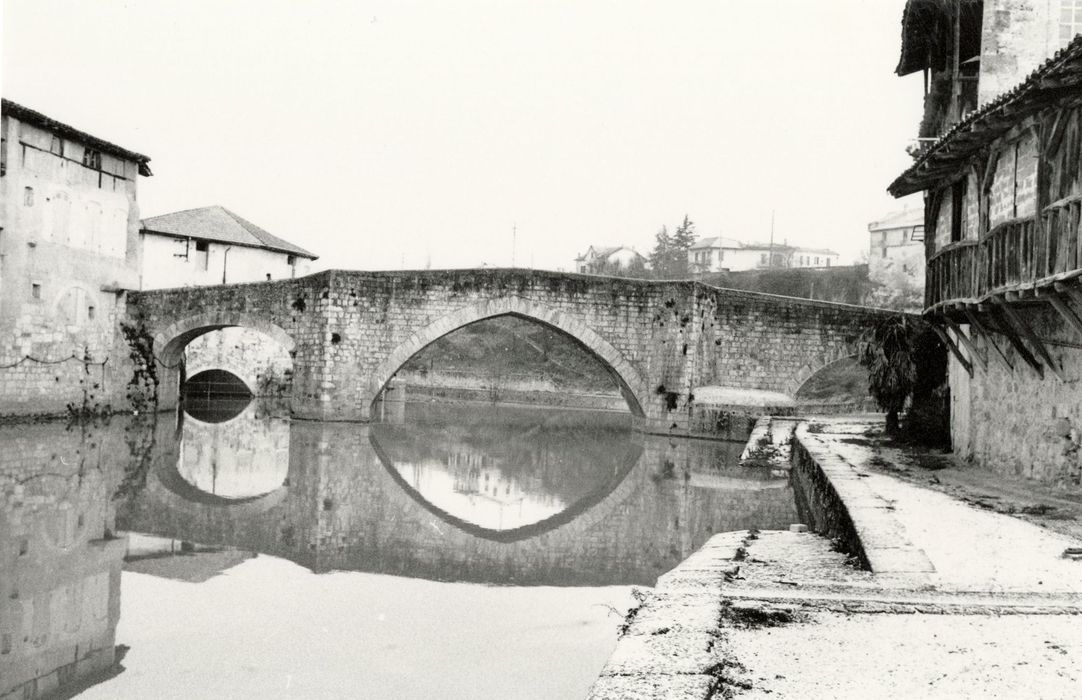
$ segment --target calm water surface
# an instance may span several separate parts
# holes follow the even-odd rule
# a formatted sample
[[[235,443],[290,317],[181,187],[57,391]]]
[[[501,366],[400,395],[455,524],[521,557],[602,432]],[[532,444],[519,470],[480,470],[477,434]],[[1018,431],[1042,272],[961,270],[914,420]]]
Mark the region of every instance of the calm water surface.
[[[243,402],[192,404],[187,413],[70,427],[55,424],[0,427],[0,484],[3,495],[0,631],[7,635],[0,670],[45,663],[70,647],[121,646],[123,672],[84,691],[90,697],[333,697],[582,698],[611,651],[632,585],[649,586],[719,530],[785,527],[796,518],[788,482],[735,466],[742,444],[642,436],[623,414],[478,405],[400,405],[372,425],[290,421],[269,405]],[[115,533],[129,533],[127,541],[108,539]]]

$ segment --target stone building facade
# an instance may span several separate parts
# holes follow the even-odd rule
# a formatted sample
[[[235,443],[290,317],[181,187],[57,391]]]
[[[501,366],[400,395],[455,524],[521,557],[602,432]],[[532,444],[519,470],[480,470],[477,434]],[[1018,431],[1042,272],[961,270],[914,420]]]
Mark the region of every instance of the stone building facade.
[[[149,158],[86,133],[5,99],[0,117],[2,137],[0,175],[0,414],[62,413],[69,404],[78,407],[118,401],[128,377],[123,366],[125,351],[117,342],[118,319],[124,315],[125,291],[138,288],[140,267],[139,216],[136,194],[138,176],[150,176]]]
[[[945,135],[916,154],[916,162],[889,187],[896,197],[924,191],[927,269],[924,313],[936,326],[951,350],[952,441],[958,454],[992,470],[1057,482],[1080,481],[1079,445],[1082,440],[1082,401],[1076,386],[1082,375],[1082,289],[1077,281],[1082,275],[1079,222],[1082,217],[1082,98],[1082,37],[1077,37],[1039,66],[1027,62],[1048,56],[1080,27],[1073,23],[1075,3],[995,2],[983,3],[983,25],[954,24],[954,33],[963,33],[962,45],[980,44],[979,107],[946,127]],[[950,45],[938,47],[949,66]],[[1022,75],[1029,76],[1006,92],[1002,90]],[[922,2],[912,1],[906,14]]]

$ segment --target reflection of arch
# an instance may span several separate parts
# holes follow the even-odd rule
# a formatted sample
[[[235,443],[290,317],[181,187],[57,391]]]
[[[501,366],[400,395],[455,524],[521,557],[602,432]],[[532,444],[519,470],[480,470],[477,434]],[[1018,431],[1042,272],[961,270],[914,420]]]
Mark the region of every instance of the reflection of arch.
[[[827,369],[849,359],[855,359],[857,355],[854,348],[842,348],[829,355],[823,355],[823,361],[818,363],[814,369],[810,364],[805,364],[787,386],[787,393],[796,399],[799,393],[812,378]]]
[[[603,487],[572,504],[566,509],[546,519],[516,528],[505,530],[493,530],[466,521],[434,505],[427,500],[406,481],[394,466],[394,462],[382,447],[374,433],[369,433],[370,444],[386,471],[400,488],[415,502],[426,510],[450,525],[472,536],[502,543],[509,543],[536,537],[572,522],[611,496],[624,483],[627,476],[639,462],[645,448],[640,441],[633,444],[620,468],[610,477]]]
[[[641,417],[649,393],[648,386],[639,373],[610,343],[580,321],[560,311],[514,295],[486,301],[449,313],[414,334],[395,348],[373,373],[370,386],[371,395],[374,399],[405,362],[422,349],[445,335],[469,324],[503,315],[514,315],[549,326],[562,332],[598,357],[615,381],[634,415]]]
[[[289,351],[293,351],[295,347],[294,339],[282,328],[259,317],[244,313],[221,311],[215,311],[196,315],[173,323],[154,336],[154,350],[159,359],[168,366],[172,367],[177,365],[181,359],[184,348],[194,339],[209,332],[229,327],[243,327],[258,331],[276,340]]]
[[[246,498],[226,498],[200,490],[184,479],[177,468],[177,453],[172,451],[161,456],[152,474],[153,480],[159,484],[168,492],[186,502],[211,507],[227,508],[240,514],[255,514],[264,512],[280,504],[288,495],[289,487],[285,484],[270,492]]]

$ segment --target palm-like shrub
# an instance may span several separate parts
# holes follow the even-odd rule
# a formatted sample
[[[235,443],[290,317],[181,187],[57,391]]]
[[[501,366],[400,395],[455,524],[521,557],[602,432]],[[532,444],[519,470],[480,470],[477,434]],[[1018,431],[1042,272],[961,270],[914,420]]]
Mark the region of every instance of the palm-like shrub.
[[[899,414],[918,383],[918,363],[921,355],[917,339],[932,331],[926,322],[916,317],[905,315],[887,317],[865,332],[859,343],[858,356],[860,364],[869,371],[869,391],[881,409],[886,412],[886,429],[889,434],[897,434],[899,429]]]

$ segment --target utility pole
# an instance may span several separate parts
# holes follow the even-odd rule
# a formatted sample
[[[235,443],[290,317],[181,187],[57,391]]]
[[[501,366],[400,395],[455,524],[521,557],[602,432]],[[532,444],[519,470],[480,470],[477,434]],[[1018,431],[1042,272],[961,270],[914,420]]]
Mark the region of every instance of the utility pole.
[[[513,222],[512,247],[511,262],[511,266],[513,269],[516,265],[516,257],[517,235],[517,222]]]

